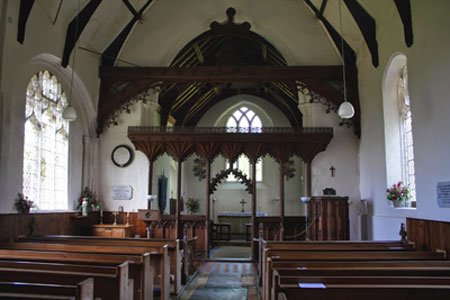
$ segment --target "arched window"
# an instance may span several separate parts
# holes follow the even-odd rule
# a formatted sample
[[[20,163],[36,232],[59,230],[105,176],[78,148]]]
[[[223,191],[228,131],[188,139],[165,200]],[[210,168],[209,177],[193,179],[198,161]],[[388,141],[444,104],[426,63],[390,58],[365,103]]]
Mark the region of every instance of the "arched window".
[[[63,210],[68,208],[68,151],[69,123],[62,118],[63,109],[68,105],[66,97],[57,78],[47,71],[42,71],[32,77],[28,85],[26,93],[25,121],[24,128],[23,193],[36,203],[38,209],[47,210]]]
[[[261,120],[257,114],[252,110],[246,107],[247,106],[242,106],[235,111],[228,119],[226,125],[228,132],[261,132],[262,124]]]
[[[415,185],[414,158],[411,105],[408,88],[407,58],[404,54],[399,53],[392,56],[386,69],[383,81],[383,106],[385,139],[385,145],[387,186],[402,181],[410,186],[412,202],[416,200]]]
[[[398,99],[400,118],[400,133],[402,160],[402,173],[403,181],[409,185],[411,190],[411,200],[416,201],[415,192],[415,179],[414,156],[413,144],[412,123],[412,118],[410,104],[410,100],[408,88],[408,77],[407,68],[405,65],[401,71],[398,81],[397,87],[398,93]]]
[[[235,110],[228,119],[226,125],[228,133],[229,132],[256,133],[261,132],[262,128],[262,124],[261,120],[257,114],[252,110],[245,106],[241,106],[241,107]],[[234,168],[239,169],[243,173],[249,177],[251,176],[251,171],[249,159],[246,155],[241,155],[235,163]],[[262,181],[262,160],[258,159],[256,166],[256,181]],[[238,180],[234,175],[230,174],[227,179],[227,181],[236,181]],[[229,168],[229,163],[227,160],[226,164],[226,168]]]

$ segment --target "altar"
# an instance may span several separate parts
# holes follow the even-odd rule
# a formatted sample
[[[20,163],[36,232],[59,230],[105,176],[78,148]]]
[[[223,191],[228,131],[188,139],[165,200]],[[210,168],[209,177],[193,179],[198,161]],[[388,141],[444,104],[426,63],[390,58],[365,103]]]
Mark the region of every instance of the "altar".
[[[247,230],[246,229],[246,224],[251,223],[251,219],[252,215],[251,212],[235,212],[221,211],[217,213],[218,223],[230,223],[230,233],[233,239],[245,239]],[[267,216],[267,212],[256,212],[256,217],[262,217]]]

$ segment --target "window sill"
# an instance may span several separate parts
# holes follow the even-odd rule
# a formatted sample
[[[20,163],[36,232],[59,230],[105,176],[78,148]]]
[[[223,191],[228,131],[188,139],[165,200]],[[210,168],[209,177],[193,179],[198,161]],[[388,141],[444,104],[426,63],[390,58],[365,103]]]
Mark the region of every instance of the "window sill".
[[[66,213],[76,213],[79,211],[75,210],[32,210],[31,209],[30,214],[51,214],[55,213],[59,214]]]
[[[416,207],[390,207],[397,210],[416,210]]]

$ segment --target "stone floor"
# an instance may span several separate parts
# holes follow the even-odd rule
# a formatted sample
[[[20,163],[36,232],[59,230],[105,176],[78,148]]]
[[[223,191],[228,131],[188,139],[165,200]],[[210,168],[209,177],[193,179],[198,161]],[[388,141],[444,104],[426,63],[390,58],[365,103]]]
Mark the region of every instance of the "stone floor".
[[[251,249],[250,247],[242,246],[230,246],[226,245],[228,246],[217,246],[213,247],[210,251],[210,258],[213,259],[229,258],[233,259],[237,258],[244,259],[250,259],[251,255]]]
[[[198,267],[198,271],[196,275],[192,280],[185,288],[179,299],[184,300],[246,300],[246,299],[255,300],[259,299],[257,284],[256,271],[255,265],[251,263],[231,262],[203,262]]]

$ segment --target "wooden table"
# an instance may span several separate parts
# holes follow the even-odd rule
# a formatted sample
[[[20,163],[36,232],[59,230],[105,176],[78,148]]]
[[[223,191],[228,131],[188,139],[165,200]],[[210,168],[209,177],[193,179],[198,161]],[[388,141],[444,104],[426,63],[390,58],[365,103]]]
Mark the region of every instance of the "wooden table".
[[[93,235],[97,236],[110,237],[131,237],[132,230],[134,226],[135,225],[119,224],[116,225],[112,224],[96,224],[98,225],[93,225]]]

